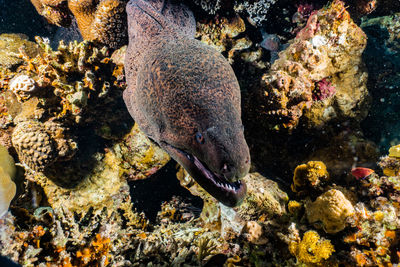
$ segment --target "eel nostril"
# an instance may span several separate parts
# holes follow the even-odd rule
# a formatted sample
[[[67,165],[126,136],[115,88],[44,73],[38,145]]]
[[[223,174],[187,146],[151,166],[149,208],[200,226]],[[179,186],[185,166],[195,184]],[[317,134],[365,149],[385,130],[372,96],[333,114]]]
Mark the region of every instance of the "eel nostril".
[[[230,170],[229,166],[226,164],[224,164],[222,168],[221,172],[224,174],[228,173]]]

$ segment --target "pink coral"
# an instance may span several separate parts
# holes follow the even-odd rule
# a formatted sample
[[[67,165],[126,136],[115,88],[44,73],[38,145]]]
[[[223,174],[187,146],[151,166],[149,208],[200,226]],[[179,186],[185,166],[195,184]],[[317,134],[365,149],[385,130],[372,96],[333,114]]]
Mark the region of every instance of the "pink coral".
[[[312,97],[314,101],[321,101],[326,99],[332,96],[336,93],[336,89],[328,79],[325,78],[320,81],[316,82],[315,87],[315,88],[312,93]]]

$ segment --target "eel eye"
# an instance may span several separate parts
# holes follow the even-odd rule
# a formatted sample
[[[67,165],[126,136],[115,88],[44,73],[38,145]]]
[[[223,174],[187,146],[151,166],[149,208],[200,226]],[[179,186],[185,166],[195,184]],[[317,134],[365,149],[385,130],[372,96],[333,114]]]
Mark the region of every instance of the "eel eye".
[[[196,141],[200,144],[204,144],[205,140],[203,135],[199,132],[197,132],[195,136]]]

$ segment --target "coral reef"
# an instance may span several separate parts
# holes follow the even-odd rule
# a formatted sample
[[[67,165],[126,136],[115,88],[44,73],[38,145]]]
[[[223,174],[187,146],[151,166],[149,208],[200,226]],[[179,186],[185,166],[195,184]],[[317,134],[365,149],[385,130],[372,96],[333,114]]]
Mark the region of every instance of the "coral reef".
[[[27,164],[29,168],[40,172],[53,163],[58,160],[69,160],[75,153],[77,149],[77,143],[66,136],[67,129],[65,129],[59,124],[49,121],[43,124],[35,121],[24,121],[17,124],[12,135],[12,142],[17,152],[21,162]]]
[[[121,167],[128,178],[128,179],[135,180],[143,179],[158,171],[162,167],[171,159],[168,154],[149,140],[138,128],[137,124],[135,124],[127,135],[123,138],[122,142],[116,144],[113,149],[123,161]]]
[[[119,48],[127,43],[127,22],[125,8],[127,0],[104,0],[98,1],[76,0],[32,0],[32,2],[39,13],[48,19],[50,23],[60,26],[68,27],[71,23],[72,16],[76,18],[79,28],[84,40],[94,41],[112,48]]]
[[[308,18],[307,25],[299,32],[289,47],[279,54],[279,59],[274,62],[269,73],[263,75],[263,88],[254,99],[262,109],[257,111],[259,119],[266,122],[270,128],[278,129],[283,128],[294,129],[298,124],[300,119],[304,118],[305,124],[309,127],[320,126],[334,119],[341,121],[351,119],[359,121],[366,116],[366,105],[368,101],[368,93],[366,88],[367,74],[364,70],[361,55],[366,45],[366,36],[358,26],[353,22],[341,1],[334,1],[327,7],[315,12]]]
[[[332,254],[335,250],[334,247],[329,240],[326,240],[320,237],[318,233],[314,231],[307,231],[301,240],[298,236],[296,241],[292,241],[289,245],[289,249],[291,253],[295,256],[299,262],[304,264],[307,266],[330,266],[329,261],[327,261]]]
[[[310,223],[322,222],[323,228],[327,233],[336,233],[343,230],[346,226],[346,220],[355,213],[354,207],[348,199],[344,195],[341,191],[335,189],[331,189],[320,196],[313,202],[306,205],[306,210],[307,218]]]
[[[3,72],[6,69],[10,69],[15,66],[22,63],[24,59],[18,58],[19,50],[22,46],[24,50],[29,57],[35,57],[40,51],[39,47],[36,43],[28,41],[28,37],[22,34],[0,34],[0,66]]]
[[[248,19],[253,25],[260,26],[264,23],[266,23],[268,19],[267,15],[269,10],[277,1],[275,0],[257,0],[259,1],[250,2],[246,1],[239,5],[234,8],[238,12],[242,11],[240,10],[245,10],[248,15]]]
[[[8,152],[6,148],[0,145],[0,201],[1,205],[0,206],[0,219],[7,211],[11,201],[15,195],[16,191],[16,186],[12,179],[14,178],[16,171],[14,161]]]
[[[30,0],[36,9],[38,13],[46,18],[49,22],[58,26],[62,26],[67,27],[71,24],[71,13],[68,9],[66,0]]]
[[[258,128],[244,128],[248,137],[270,143],[272,147],[252,145],[251,150],[255,154],[253,170],[246,178],[248,193],[241,206],[231,209],[219,203],[207,193],[180,167],[177,174],[180,183],[193,194],[203,199],[203,209],[177,194],[160,205],[155,220],[149,220],[136,204],[142,201],[148,206],[153,200],[136,198],[135,194],[144,179],[158,172],[162,179],[167,173],[162,167],[169,161],[169,156],[144,135],[130,118],[120,96],[125,87],[123,67],[124,47],[110,55],[111,50],[97,45],[101,43],[113,48],[124,44],[125,14],[121,7],[128,1],[32,0],[37,10],[51,22],[66,26],[72,17],[79,20],[81,30],[91,42],[60,44],[59,49],[52,49],[46,39],[37,38],[36,43],[28,41],[23,35],[0,34],[0,145],[0,172],[1,184],[0,253],[24,266],[336,266],[394,266],[399,263],[400,211],[400,155],[398,129],[399,15],[361,19],[362,28],[368,35],[368,45],[364,58],[369,74],[368,88],[373,98],[372,114],[362,123],[363,132],[358,125],[365,116],[369,99],[366,90],[366,72],[360,56],[365,46],[365,34],[352,22],[341,1],[334,1],[318,11],[319,4],[300,1],[288,4],[284,16],[276,10],[276,5],[284,5],[289,2],[267,1],[229,1],[197,0],[189,5],[200,6],[203,11],[194,10],[197,20],[197,38],[219,50],[231,62],[241,85],[245,112],[255,112],[249,117]],[[346,1],[353,20],[371,12],[375,1]],[[293,20],[290,27],[283,26],[271,32],[279,13],[282,20]],[[373,14],[381,14],[390,0],[381,0]],[[380,160],[377,148],[367,135],[388,152]],[[286,136],[278,129],[293,129]],[[17,163],[17,176],[9,153]],[[282,50],[276,62],[273,54]],[[397,1],[392,2],[394,10],[398,5]],[[268,155],[256,154],[257,149]],[[277,177],[270,173],[278,170]],[[287,184],[292,176],[293,185]]]
[[[324,163],[320,161],[311,161],[307,163],[297,166],[294,172],[293,180],[293,184],[291,186],[292,191],[297,192],[299,195],[303,191],[307,192],[308,189],[321,190],[321,188],[329,179],[329,174]]]
[[[397,146],[392,146],[389,150],[389,155],[381,158],[379,164],[378,162],[379,165],[383,170],[384,175],[389,176],[399,176],[400,174],[400,145],[395,145]]]

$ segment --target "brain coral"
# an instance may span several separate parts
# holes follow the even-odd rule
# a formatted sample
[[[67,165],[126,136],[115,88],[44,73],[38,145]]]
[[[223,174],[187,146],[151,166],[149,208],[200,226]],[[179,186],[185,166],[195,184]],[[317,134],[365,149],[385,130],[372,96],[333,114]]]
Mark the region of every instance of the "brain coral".
[[[262,89],[258,92],[256,101],[260,101],[257,105],[262,108],[256,112],[265,118],[270,128],[287,128],[292,129],[296,127],[300,118],[304,118],[307,126],[312,127],[320,126],[333,119],[346,120],[350,118],[360,121],[366,114],[366,108],[368,101],[368,92],[366,86],[367,76],[361,56],[366,44],[366,35],[351,19],[349,14],[346,10],[343,2],[336,0],[326,7],[312,14],[309,18],[307,24],[297,35],[288,48],[279,54],[279,58],[271,67],[270,72],[265,74],[262,79]],[[329,85],[328,92],[319,92],[320,84]],[[326,95],[323,99],[320,95]]]
[[[40,123],[32,121],[28,121],[17,124],[13,132],[12,137],[12,142],[16,150],[21,161],[26,164],[31,168],[35,170],[42,170],[49,165],[55,161],[57,155],[56,150],[56,145],[49,134],[41,127]]]
[[[328,233],[336,233],[342,230],[346,227],[346,219],[355,213],[354,207],[348,199],[344,195],[341,191],[335,189],[331,189],[317,198],[315,202],[306,205],[306,210],[307,218],[310,223],[322,222],[324,230]]]
[[[42,171],[47,167],[54,163],[57,160],[66,160],[71,158],[77,150],[77,144],[72,140],[66,137],[65,130],[60,124],[50,121],[45,123],[41,123],[33,120],[18,122],[12,134],[12,142],[18,154],[20,161],[26,164],[27,166],[36,171]]]

